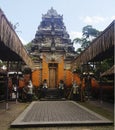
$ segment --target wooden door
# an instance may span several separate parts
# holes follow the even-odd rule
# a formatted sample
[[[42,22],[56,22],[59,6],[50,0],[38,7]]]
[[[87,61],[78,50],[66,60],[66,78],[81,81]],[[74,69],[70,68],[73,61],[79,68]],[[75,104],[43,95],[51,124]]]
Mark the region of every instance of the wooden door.
[[[49,67],[49,87],[51,88],[55,88],[56,87],[57,73],[57,65],[53,64],[50,64]]]

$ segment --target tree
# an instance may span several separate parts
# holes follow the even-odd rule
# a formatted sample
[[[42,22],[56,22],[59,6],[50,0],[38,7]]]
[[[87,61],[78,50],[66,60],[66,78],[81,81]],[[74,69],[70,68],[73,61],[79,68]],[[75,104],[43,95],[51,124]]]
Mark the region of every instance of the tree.
[[[28,52],[30,52],[32,45],[32,43],[30,42],[26,45],[24,45],[24,46]]]
[[[99,36],[101,32],[102,31],[99,31],[91,26],[92,25],[88,25],[84,27],[83,26],[82,32],[82,36],[81,38],[77,38],[73,40],[74,43],[82,45],[81,46],[81,48],[78,48],[76,52],[78,54],[79,54],[89,46],[93,39]],[[100,72],[102,73],[111,68],[114,64],[114,56],[107,58],[102,61],[98,62],[97,61],[94,67],[93,68],[91,63],[89,63],[88,66],[85,66],[81,67],[85,70],[83,71],[90,71],[94,73],[96,78],[98,78],[96,79],[100,78]],[[80,69],[78,67],[77,70],[79,72],[78,70]]]
[[[81,45],[81,49],[82,51],[88,47],[93,39],[97,37],[101,32],[94,28],[90,25],[86,25],[88,26],[83,27],[82,32],[82,38],[75,38],[73,41],[74,43],[79,44]],[[77,52],[79,53],[80,48],[78,48]]]
[[[111,68],[114,64],[114,56],[112,56],[112,57],[104,59],[104,60],[97,64],[96,65],[94,71],[96,77],[99,77],[100,75],[100,71],[102,73],[106,71]],[[104,77],[104,79],[105,79],[105,78]]]
[[[92,25],[88,25],[84,27],[83,26],[82,32],[84,37],[86,38],[90,38],[91,36],[91,40],[93,38],[96,38],[100,33],[100,31],[99,31],[91,26]]]

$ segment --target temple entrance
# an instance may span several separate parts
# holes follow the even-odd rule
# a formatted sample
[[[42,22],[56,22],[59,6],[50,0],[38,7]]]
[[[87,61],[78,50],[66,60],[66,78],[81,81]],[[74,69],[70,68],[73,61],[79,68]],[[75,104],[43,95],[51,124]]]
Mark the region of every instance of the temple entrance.
[[[57,75],[57,65],[58,67],[57,63],[49,63],[49,88],[55,88],[56,87]]]

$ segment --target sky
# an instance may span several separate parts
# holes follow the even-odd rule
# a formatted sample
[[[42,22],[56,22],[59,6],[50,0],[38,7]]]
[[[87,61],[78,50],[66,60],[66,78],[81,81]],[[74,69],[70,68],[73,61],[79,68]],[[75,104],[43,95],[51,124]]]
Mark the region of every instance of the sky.
[[[87,25],[92,25],[94,29],[95,28],[100,31],[103,31],[115,18],[115,0],[0,0],[0,7],[6,16],[9,21],[13,24],[17,24],[17,28],[16,30],[17,34],[22,41],[23,44],[26,44],[30,42],[35,36],[35,34],[39,25],[42,20],[42,14],[46,14],[48,10],[52,7],[56,10],[58,14],[63,15],[63,21],[67,31],[69,33],[70,37],[72,40],[77,37],[81,37],[82,35],[82,28]]]

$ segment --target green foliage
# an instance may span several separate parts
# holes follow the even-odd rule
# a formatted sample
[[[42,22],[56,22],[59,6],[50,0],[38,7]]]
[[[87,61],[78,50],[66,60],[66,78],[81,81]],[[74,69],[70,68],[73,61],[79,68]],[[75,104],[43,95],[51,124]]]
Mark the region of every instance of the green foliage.
[[[95,38],[101,33],[96,29],[91,26],[92,25],[88,25],[84,27],[83,27],[82,31],[83,35],[85,38],[89,38],[91,35],[91,37],[95,37]]]
[[[0,67],[4,66],[3,65],[3,63],[0,59]]]
[[[30,49],[31,51],[32,43],[30,41],[28,44],[23,47],[27,48],[25,49],[29,51]]]
[[[114,63],[113,58],[108,58],[110,59],[106,59],[101,62],[101,64],[100,69],[101,67],[101,72],[104,72],[112,67]]]
[[[83,38],[77,38],[73,40],[73,42],[78,43],[81,45],[81,48],[85,48],[89,45],[90,41],[89,41],[85,38],[81,37]]]
[[[83,26],[82,33],[82,38],[75,38],[73,41],[74,43],[79,44],[81,45],[81,49],[79,48],[78,47],[77,52],[78,54],[88,47],[93,39],[97,37],[100,33],[100,31],[99,31],[91,26],[92,25],[88,25],[84,27]]]
[[[88,26],[83,27],[82,32],[82,37],[80,38],[75,38],[73,41],[74,43],[82,45],[81,46],[81,48],[78,48],[76,52],[78,54],[79,54],[89,46],[93,39],[100,35],[101,32],[94,28],[90,25],[86,25]],[[100,73],[102,73],[106,71],[111,68],[114,64],[114,57],[112,57],[107,59],[106,59],[100,62],[97,62],[94,68],[92,67],[91,63],[87,66],[83,66],[82,69],[83,72],[91,71],[92,72],[95,74],[95,78],[96,76],[98,80],[100,77]],[[79,68],[75,71],[79,73],[80,73],[80,69]]]
[[[76,52],[78,54],[79,54],[83,51],[82,48],[78,48]]]
[[[98,79],[100,77],[100,73],[102,73],[106,71],[111,68],[114,64],[114,57],[113,57],[106,59],[102,61],[100,62],[102,63],[97,63],[94,70],[95,75]],[[108,79],[104,77],[101,79],[106,80]]]

